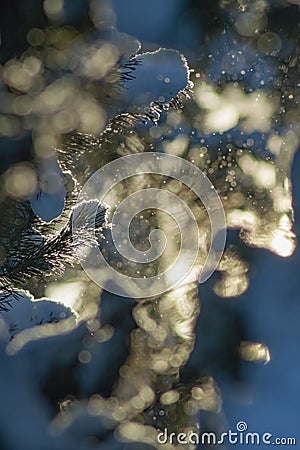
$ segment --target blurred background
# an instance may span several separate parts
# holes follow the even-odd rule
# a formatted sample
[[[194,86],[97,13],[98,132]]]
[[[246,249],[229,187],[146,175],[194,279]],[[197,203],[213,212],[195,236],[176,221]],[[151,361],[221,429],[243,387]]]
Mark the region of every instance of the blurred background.
[[[38,215],[48,221],[61,214],[64,189],[50,192],[43,207],[31,200],[37,189],[38,171],[32,161],[39,159],[39,166],[56,167],[56,159],[49,149],[63,145],[65,137],[78,132],[99,136],[106,126],[111,100],[104,100],[100,82],[96,91],[86,87],[87,81],[71,81],[60,85],[59,95],[65,91],[71,96],[80,89],[81,95],[79,104],[51,101],[58,93],[51,91],[47,100],[43,96],[49,86],[67,74],[80,78],[81,74],[64,53],[69,43],[84,36],[93,43],[109,26],[141,42],[141,51],[153,51],[160,47],[177,49],[186,56],[194,85],[192,98],[184,100],[184,109],[163,113],[157,125],[147,124],[137,130],[135,146],[151,144],[155,150],[182,156],[195,163],[208,174],[223,200],[229,227],[225,257],[218,273],[199,288],[197,300],[201,306],[199,317],[195,314],[195,345],[188,359],[180,368],[180,384],[187,386],[199,378],[213,377],[223,406],[202,408],[198,411],[202,431],[236,430],[236,422],[246,421],[250,431],[300,439],[298,428],[300,393],[300,362],[298,349],[300,342],[300,284],[297,272],[300,265],[300,253],[296,241],[300,228],[300,205],[299,106],[300,0],[170,0],[145,2],[136,0],[2,0],[0,8],[1,43],[0,140],[2,184],[1,201],[29,198]],[[86,280],[78,279],[74,272],[68,271],[62,280],[29,287],[34,296],[47,295],[82,313],[86,291],[94,298],[101,296],[101,320],[121,330],[111,343],[112,353],[122,347],[122,331],[126,336],[127,347],[106,363],[112,369],[102,375],[100,394],[109,396],[120,367],[128,356],[129,336],[139,319],[130,317],[133,300],[119,299],[108,293],[81,289]],[[71,56],[82,57],[85,48],[81,44],[72,50]],[[106,72],[102,79],[104,87],[113,82],[105,79]],[[53,210],[47,218],[42,211]],[[125,313],[129,322],[121,323]],[[62,395],[53,394],[56,402]]]

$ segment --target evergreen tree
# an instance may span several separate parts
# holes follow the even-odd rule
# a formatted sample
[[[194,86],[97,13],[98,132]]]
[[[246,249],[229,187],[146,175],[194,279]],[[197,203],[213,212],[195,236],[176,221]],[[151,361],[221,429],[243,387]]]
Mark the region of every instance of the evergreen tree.
[[[78,203],[78,195],[86,182],[98,169],[121,157],[150,151],[177,155],[199,167],[215,186],[222,201],[229,229],[238,230],[239,236],[231,232],[216,275],[207,289],[221,297],[238,297],[247,290],[251,252],[248,247],[262,247],[284,257],[291,255],[295,247],[291,200],[290,167],[299,140],[298,113],[291,102],[299,94],[294,82],[298,72],[298,45],[291,29],[292,45],[280,53],[280,35],[267,29],[264,20],[276,23],[278,12],[265,2],[222,1],[215,6],[214,25],[209,27],[203,53],[190,52],[191,70],[185,56],[175,49],[150,47],[144,50],[137,39],[112,27],[106,2],[76,2],[76,8],[59,2],[46,1],[22,21],[25,2],[16,3],[16,14],[12,16],[12,6],[3,2],[1,32],[2,58],[0,120],[1,148],[0,213],[0,313],[2,402],[8,407],[0,409],[0,444],[6,450],[83,449],[161,448],[156,435],[167,427],[169,433],[206,431],[199,418],[203,412],[214,413],[214,430],[222,428],[222,395],[213,376],[221,370],[238,379],[240,359],[269,362],[269,350],[263,343],[249,342],[238,317],[222,306],[210,312],[221,324],[219,329],[209,330],[209,317],[201,321],[198,278],[206,258],[211,236],[209,218],[204,207],[190,190],[166,176],[144,175],[125,182],[113,197],[118,203],[138,189],[153,187],[176,193],[195,214],[202,243],[194,268],[183,284],[159,295],[135,300],[125,296],[121,298],[98,287],[84,274],[77,257],[81,245],[101,248],[109,261],[115,260],[110,224],[112,212],[96,198]],[[148,234],[159,227],[174,239],[159,267],[155,261],[148,269],[155,273],[175,258],[181,237],[177,225],[162,213],[149,208],[140,220],[133,221],[132,230],[140,250],[147,250]],[[91,206],[96,210],[95,233],[92,238],[85,221]],[[49,298],[56,288],[75,299],[72,305]],[[124,270],[127,275],[135,273],[138,265],[127,265]],[[71,234],[74,217],[77,225],[77,239]],[[199,333],[203,333],[204,349],[198,341]],[[229,21],[224,30],[223,13]],[[165,448],[181,448],[174,443]],[[182,448],[197,448],[193,443]]]

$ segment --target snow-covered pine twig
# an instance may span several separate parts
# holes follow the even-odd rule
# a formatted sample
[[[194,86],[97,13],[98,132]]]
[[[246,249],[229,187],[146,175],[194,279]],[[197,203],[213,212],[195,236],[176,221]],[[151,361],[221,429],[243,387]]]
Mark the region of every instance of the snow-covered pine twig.
[[[87,245],[96,245],[99,237],[101,237],[101,229],[107,225],[106,217],[107,209],[96,200],[92,200],[88,202],[83,202],[73,208],[72,212],[66,224],[57,232],[46,236],[40,233],[39,229],[45,230],[45,224],[31,212],[27,209],[26,204],[18,204],[22,215],[26,211],[31,219],[23,222],[20,230],[12,230],[12,235],[15,239],[9,239],[2,244],[6,250],[6,258],[0,270],[0,290],[2,291],[0,301],[4,303],[9,295],[11,295],[16,287],[23,287],[31,277],[38,277],[42,279],[46,275],[61,275],[67,264],[73,264],[76,260],[75,246],[72,235],[72,220],[74,211],[79,224],[81,240]],[[86,227],[85,217],[91,202],[98,208],[95,220],[95,239],[91,238],[91,234]]]
[[[118,70],[120,74],[119,83],[119,95],[112,104],[107,106],[106,110],[109,120],[103,132],[98,136],[80,133],[71,133],[65,140],[61,148],[57,149],[58,158],[64,170],[75,170],[78,176],[78,167],[80,171],[80,177],[79,184],[88,178],[97,167],[105,164],[116,157],[116,150],[121,146],[129,146],[126,142],[126,136],[139,126],[149,123],[156,124],[160,118],[162,112],[167,111],[171,108],[181,108],[185,99],[191,97],[193,84],[190,79],[191,70],[189,68],[186,58],[176,50],[161,48],[153,52],[137,53],[130,57],[128,61],[121,63]],[[78,180],[74,172],[74,177]]]

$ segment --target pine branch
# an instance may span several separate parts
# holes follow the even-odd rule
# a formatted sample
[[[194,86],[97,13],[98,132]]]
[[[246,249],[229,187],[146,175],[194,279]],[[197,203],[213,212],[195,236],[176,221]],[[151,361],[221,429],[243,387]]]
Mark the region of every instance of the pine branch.
[[[61,275],[64,271],[66,265],[73,265],[76,261],[75,245],[73,241],[72,226],[73,215],[76,210],[77,222],[77,226],[80,230],[80,240],[78,245],[83,242],[86,245],[93,245],[97,244],[97,240],[101,235],[101,230],[107,225],[107,209],[96,200],[88,202],[84,202],[78,205],[73,209],[68,221],[60,231],[47,237],[37,233],[38,226],[45,226],[39,219],[35,217],[34,221],[28,223],[27,227],[24,226],[14,241],[10,241],[9,247],[6,248],[7,252],[7,258],[0,271],[0,287],[4,302],[7,295],[11,295],[15,286],[22,285],[32,277],[37,277],[41,279],[48,274]],[[90,231],[86,226],[86,219],[91,203],[98,208],[95,220],[95,238],[92,238]],[[32,226],[32,222],[37,222],[35,229]]]
[[[137,67],[138,66],[142,64],[142,61],[136,57],[135,58],[131,58],[128,62],[121,65],[119,69],[120,77],[120,81],[122,85],[122,87],[126,87],[126,82],[131,81],[135,79],[135,77],[134,73]]]

